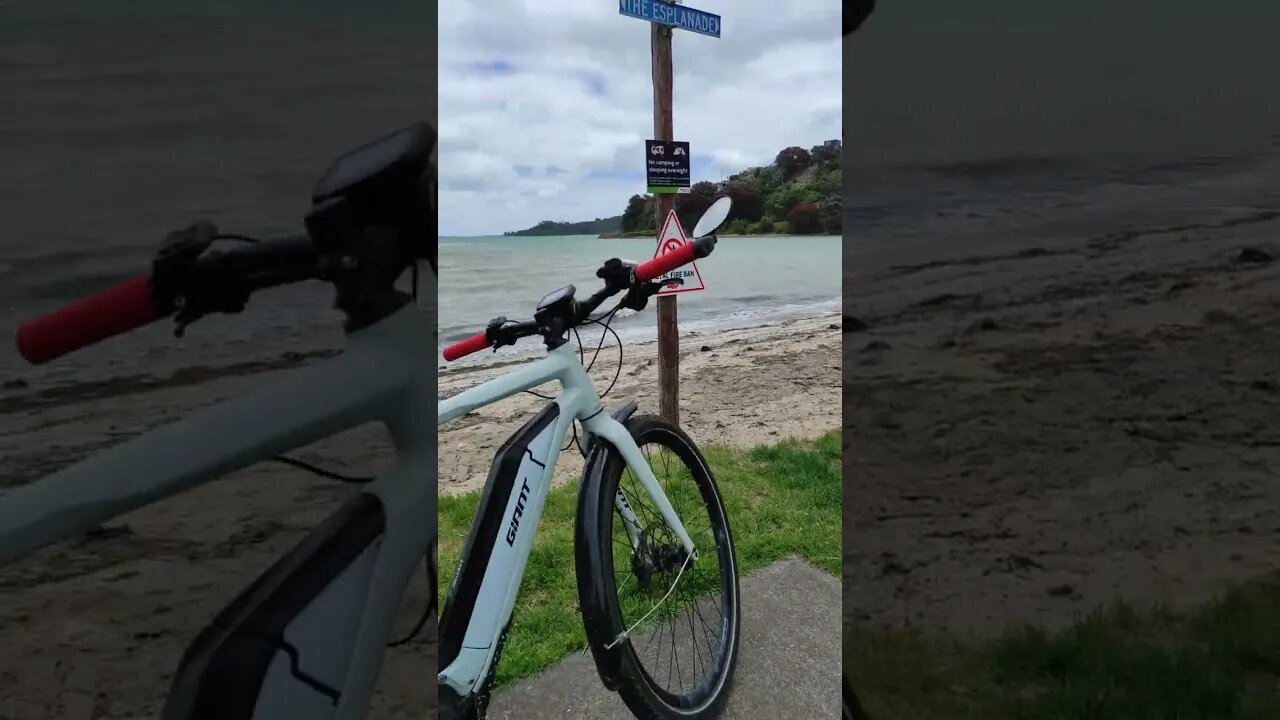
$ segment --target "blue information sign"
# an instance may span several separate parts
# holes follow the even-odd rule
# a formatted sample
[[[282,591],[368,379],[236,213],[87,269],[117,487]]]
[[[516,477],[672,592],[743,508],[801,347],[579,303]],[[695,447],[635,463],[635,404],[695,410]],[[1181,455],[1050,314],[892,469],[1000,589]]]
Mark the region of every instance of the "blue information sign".
[[[720,16],[684,6],[656,0],[619,0],[619,10],[620,14],[639,19],[671,26],[697,33],[719,38],[721,30],[721,20]]]

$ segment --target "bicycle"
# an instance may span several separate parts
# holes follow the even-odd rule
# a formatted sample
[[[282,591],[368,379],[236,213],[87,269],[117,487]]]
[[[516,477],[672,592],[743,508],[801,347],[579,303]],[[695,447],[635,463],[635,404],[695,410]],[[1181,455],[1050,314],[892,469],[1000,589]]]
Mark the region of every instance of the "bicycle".
[[[434,598],[409,637],[391,641],[402,594],[420,563],[434,579],[437,492],[434,425],[426,404],[435,387],[434,320],[416,306],[419,260],[426,259],[435,273],[435,225],[434,130],[420,122],[338,157],[315,186],[305,234],[270,240],[221,233],[203,221],[168,235],[149,272],[21,326],[16,337],[21,356],[38,364],[165,317],[175,318],[177,335],[209,313],[241,313],[251,295],[262,289],[311,280],[328,281],[337,291],[336,307],[347,316],[348,347],[332,360],[295,370],[272,384],[131,439],[0,497],[0,562],[7,562],[112,518],[264,460],[273,459],[332,478],[361,483],[363,488],[221,611],[194,640],[181,659],[162,712],[164,720],[363,718],[387,647],[413,638],[434,611]],[[328,472],[281,454],[374,420],[389,429],[397,455],[394,467],[378,478],[356,478]],[[413,273],[412,295],[395,288],[407,269]],[[214,241],[240,241],[244,248],[212,252]]]
[[[547,356],[439,402],[437,422],[442,425],[477,409],[556,380],[563,390],[543,408],[498,449],[440,617],[440,718],[482,718],[486,714],[492,682],[511,623],[514,607],[559,454],[575,442],[585,459],[575,527],[575,568],[579,601],[588,644],[600,679],[640,718],[718,718],[727,700],[737,658],[740,614],[737,570],[731,531],[714,478],[697,446],[680,428],[655,416],[635,415],[637,404],[630,401],[606,413],[588,374],[580,340],[575,354],[567,336],[587,323],[604,327],[596,356],[619,309],[643,310],[649,297],[680,279],[661,276],[711,252],[732,204],[727,197],[715,201],[696,224],[693,242],[638,266],[613,257],[595,272],[605,286],[585,300],[576,300],[573,284],[552,292],[538,302],[532,321],[510,322],[500,316],[482,332],[443,349],[447,361],[535,336],[544,340]],[[654,471],[660,462],[667,471],[676,463],[681,486],[659,482]],[[663,671],[642,661],[652,647],[658,662],[667,651],[666,686],[659,683]],[[706,512],[697,517],[675,510],[679,500],[691,500]],[[626,292],[615,308],[596,318],[591,316],[608,298]],[[677,642],[694,650],[682,669],[674,653]],[[707,532],[694,541],[694,520],[704,520]],[[672,607],[692,612],[678,621]],[[585,443],[578,441],[575,422],[583,428]],[[573,428],[573,442],[560,446]],[[682,579],[684,592],[672,603]],[[656,445],[656,454],[641,448]]]

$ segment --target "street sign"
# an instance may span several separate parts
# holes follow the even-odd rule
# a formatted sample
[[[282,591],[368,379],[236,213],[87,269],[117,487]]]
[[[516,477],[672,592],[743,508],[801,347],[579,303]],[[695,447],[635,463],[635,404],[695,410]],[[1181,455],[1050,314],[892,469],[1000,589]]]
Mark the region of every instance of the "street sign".
[[[648,192],[657,194],[662,193],[677,193],[690,187],[690,152],[689,143],[684,141],[645,140],[646,176]]]
[[[721,19],[718,15],[695,9],[658,0],[619,0],[619,13],[630,17],[670,26],[717,38],[721,36]]]
[[[695,261],[667,273],[661,278],[682,278],[684,282],[680,285],[666,285],[657,294],[661,296],[685,292],[704,290],[705,286]],[[671,210],[664,224],[654,254],[655,258],[675,250],[688,242],[684,231],[681,226],[674,210]]]

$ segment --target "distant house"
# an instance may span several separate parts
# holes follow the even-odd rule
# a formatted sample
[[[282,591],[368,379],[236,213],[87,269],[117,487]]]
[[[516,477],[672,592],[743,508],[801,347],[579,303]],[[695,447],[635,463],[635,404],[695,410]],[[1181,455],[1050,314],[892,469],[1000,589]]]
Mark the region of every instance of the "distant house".
[[[822,146],[835,150],[840,150],[842,143],[840,139],[832,139],[824,142]]]

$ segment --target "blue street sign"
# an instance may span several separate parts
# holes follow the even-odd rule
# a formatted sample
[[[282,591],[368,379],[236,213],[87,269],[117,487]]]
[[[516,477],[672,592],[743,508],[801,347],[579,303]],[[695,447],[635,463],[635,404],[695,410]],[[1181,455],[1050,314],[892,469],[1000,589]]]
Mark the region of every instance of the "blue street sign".
[[[721,30],[721,20],[720,16],[684,6],[656,0],[619,0],[619,13],[626,16],[671,26],[697,33],[719,38]]]

